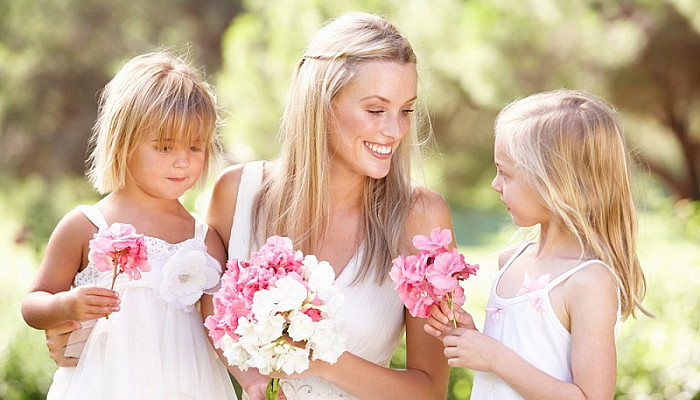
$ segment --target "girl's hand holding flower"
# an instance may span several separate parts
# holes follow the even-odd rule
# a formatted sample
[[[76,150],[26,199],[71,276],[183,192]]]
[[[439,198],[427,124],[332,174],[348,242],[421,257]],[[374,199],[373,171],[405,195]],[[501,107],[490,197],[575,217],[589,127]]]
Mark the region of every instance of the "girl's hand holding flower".
[[[67,292],[63,292],[56,294],[67,298],[64,303],[69,310],[70,319],[81,322],[96,319],[113,312],[119,311],[119,296],[117,292],[109,289],[95,286],[78,286]]]

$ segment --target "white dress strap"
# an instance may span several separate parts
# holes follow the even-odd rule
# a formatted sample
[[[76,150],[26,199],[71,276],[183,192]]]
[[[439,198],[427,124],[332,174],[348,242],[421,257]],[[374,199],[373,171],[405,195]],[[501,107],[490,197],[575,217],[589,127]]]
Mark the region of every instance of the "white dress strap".
[[[499,275],[502,275],[509,266],[514,262],[517,257],[519,257],[532,242],[524,242],[521,246],[516,249],[516,250],[508,260],[499,271]]]
[[[568,270],[556,277],[548,283],[547,287],[552,288],[556,286],[580,270],[591,264],[596,263],[600,263],[606,266],[601,260],[594,259],[588,260]]]
[[[206,236],[208,232],[209,226],[204,221],[199,218],[195,217],[195,232],[194,237],[196,241],[203,243],[205,242]]]
[[[238,191],[235,210],[233,218],[229,243],[229,258],[246,258],[249,254],[251,235],[251,220],[253,203],[262,185],[264,161],[255,161],[244,164]]]
[[[604,265],[609,271],[615,279],[617,288],[617,317],[614,329],[615,337],[617,337],[617,334],[621,320],[621,291],[622,285],[615,271],[607,264],[601,260],[595,259],[588,260],[576,266],[561,274],[551,281],[545,286],[545,290],[548,292],[562,282],[580,270],[592,264],[597,263]]]
[[[79,210],[99,229],[105,228],[109,227],[104,217],[96,206],[92,205],[93,206],[87,205],[80,205],[76,208]]]

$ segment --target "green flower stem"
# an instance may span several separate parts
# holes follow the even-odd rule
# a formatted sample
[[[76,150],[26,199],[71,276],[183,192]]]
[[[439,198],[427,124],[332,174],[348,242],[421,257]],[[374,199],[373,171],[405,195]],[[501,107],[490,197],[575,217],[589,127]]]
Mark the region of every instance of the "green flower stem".
[[[278,398],[279,386],[279,378],[270,378],[266,389],[265,400],[277,400]]]
[[[453,318],[452,320],[453,326],[456,330],[457,326],[457,323],[455,318],[454,317],[453,298],[454,293],[449,293],[447,297],[449,308],[450,306],[450,309],[453,313]]]

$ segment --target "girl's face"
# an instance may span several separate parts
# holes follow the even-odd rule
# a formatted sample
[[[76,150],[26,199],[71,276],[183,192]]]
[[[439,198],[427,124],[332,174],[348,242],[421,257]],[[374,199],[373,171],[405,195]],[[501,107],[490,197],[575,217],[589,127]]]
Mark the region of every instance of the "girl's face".
[[[497,169],[497,173],[491,184],[492,188],[500,194],[501,200],[506,206],[508,211],[511,215],[513,222],[520,227],[529,227],[534,225],[547,223],[550,214],[541,202],[535,191],[511,158],[506,152],[503,141],[508,139],[497,134],[494,147],[494,159]]]
[[[360,65],[353,80],[342,89],[333,101],[332,108],[335,119],[329,123],[329,141],[331,157],[331,169],[334,174],[353,174],[377,179],[385,177],[389,171],[392,157],[402,138],[410,131],[411,115],[417,95],[417,72],[414,64],[408,63],[404,64],[391,61],[370,61]]]
[[[186,143],[181,140],[166,139],[159,147],[157,134],[153,133],[137,145],[127,164],[126,188],[139,190],[155,198],[170,199],[176,199],[195,184],[202,173],[205,163],[205,152],[201,143],[195,138],[190,142]]]

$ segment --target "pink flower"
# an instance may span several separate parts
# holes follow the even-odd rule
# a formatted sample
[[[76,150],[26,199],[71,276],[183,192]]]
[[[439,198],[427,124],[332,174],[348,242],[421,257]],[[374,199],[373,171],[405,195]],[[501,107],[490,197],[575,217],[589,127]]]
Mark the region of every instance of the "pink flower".
[[[450,251],[446,251],[435,256],[434,260],[426,269],[426,278],[431,285],[433,285],[438,293],[446,294],[448,292],[453,292],[459,285],[459,278],[460,274],[465,267],[464,258],[455,248]]]
[[[413,245],[419,250],[423,252],[427,252],[430,254],[436,254],[443,251],[447,251],[447,248],[452,241],[452,232],[448,229],[443,229],[436,227],[430,232],[430,236],[416,235],[413,239]]]
[[[431,305],[446,300],[450,305],[456,304],[460,306],[464,304],[465,298],[464,291],[459,282],[475,274],[479,266],[466,263],[463,255],[455,249],[447,250],[452,240],[452,232],[448,229],[434,228],[428,236],[418,235],[413,238],[413,245],[419,250],[419,254],[407,256],[400,255],[392,261],[392,267],[389,274],[404,304],[412,316],[425,318],[429,316],[428,309]]]
[[[428,260],[428,254],[411,255],[407,257],[399,256],[393,260],[393,265],[390,271],[390,276],[394,282],[401,283],[405,282],[414,283],[421,282],[424,278],[426,271]]]
[[[529,274],[525,273],[524,275],[523,286],[516,294],[517,296],[528,293],[536,291],[544,288],[549,283],[551,279],[549,274],[542,275],[537,278],[532,278]]]
[[[516,294],[517,296],[525,294],[529,294],[530,302],[528,306],[529,310],[537,312],[543,312],[544,299],[541,290],[547,286],[551,279],[549,274],[545,274],[540,276],[536,279],[527,274],[524,274],[523,286]]]
[[[90,250],[88,256],[90,262],[94,264],[99,271],[105,271],[114,270],[112,289],[117,275],[121,273],[126,273],[133,279],[141,279],[141,272],[150,271],[150,266],[147,261],[148,254],[144,241],[143,235],[135,233],[135,229],[131,224],[114,223],[110,227],[100,229],[89,243]]]
[[[504,312],[504,309],[498,306],[494,306],[496,307],[488,307],[485,309],[486,313],[490,316],[493,322],[498,322],[500,315],[500,314]]]

